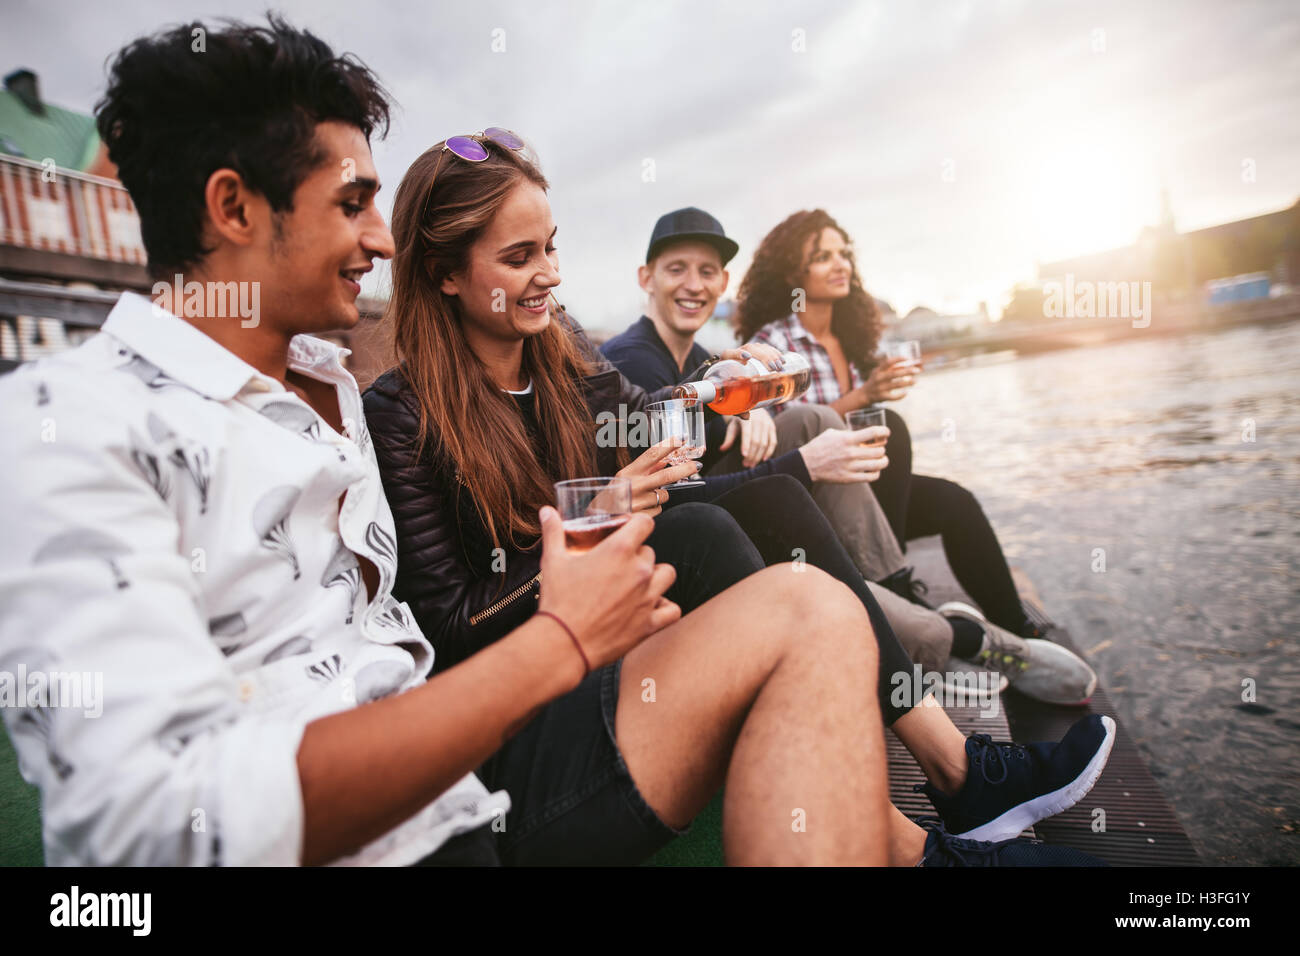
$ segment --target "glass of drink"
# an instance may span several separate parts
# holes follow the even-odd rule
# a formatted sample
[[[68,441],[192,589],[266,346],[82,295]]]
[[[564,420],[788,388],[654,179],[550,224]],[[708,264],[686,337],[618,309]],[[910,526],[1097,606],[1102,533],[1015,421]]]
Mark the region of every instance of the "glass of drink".
[[[909,340],[907,341],[898,341],[887,343],[884,347],[885,356],[890,359],[902,359],[905,364],[914,367],[919,366],[922,356],[921,346],[919,340]]]
[[[703,402],[679,399],[673,399],[647,405],[646,409],[650,430],[650,441],[654,444],[678,438],[683,444],[669,455],[666,460],[670,466],[701,458],[706,450],[706,434]],[[697,487],[704,484],[704,480],[697,475],[663,486],[666,489]]]
[[[563,481],[554,484],[557,504],[563,523],[568,550],[582,552],[590,550],[625,523],[631,516],[632,491],[629,479],[618,477],[598,477]]]
[[[852,410],[846,416],[846,422],[850,430],[858,430],[869,427],[885,427],[886,423],[885,409],[878,406],[870,406],[865,408]],[[863,445],[868,447],[885,444],[885,438],[872,442],[864,442]]]

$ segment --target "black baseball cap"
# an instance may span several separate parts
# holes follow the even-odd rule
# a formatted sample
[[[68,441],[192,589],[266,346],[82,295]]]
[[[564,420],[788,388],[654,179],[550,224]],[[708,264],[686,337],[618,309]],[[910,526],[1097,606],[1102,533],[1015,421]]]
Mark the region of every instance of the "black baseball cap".
[[[726,236],[719,221],[708,213],[695,207],[687,207],[662,215],[655,225],[647,252],[646,263],[651,262],[662,248],[669,244],[685,240],[700,240],[713,245],[718,251],[724,266],[732,259],[738,250],[738,244]]]

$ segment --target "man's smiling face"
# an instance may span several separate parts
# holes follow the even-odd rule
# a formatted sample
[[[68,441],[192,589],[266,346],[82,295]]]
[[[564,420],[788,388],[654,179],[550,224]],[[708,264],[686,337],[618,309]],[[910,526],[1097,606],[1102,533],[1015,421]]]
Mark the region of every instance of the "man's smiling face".
[[[639,268],[638,275],[642,289],[649,295],[650,316],[681,336],[692,336],[711,317],[718,300],[727,288],[729,278],[717,249],[709,243],[700,241],[683,241],[663,248],[651,262]]]
[[[262,302],[269,315],[281,316],[294,325],[293,331],[311,332],[351,328],[360,320],[356,300],[360,290],[360,277],[373,267],[373,259],[393,256],[394,240],[374,200],[380,186],[368,143],[360,129],[344,123],[326,120],[316,127],[316,143],[325,158],[295,190],[292,210],[276,215],[271,233],[262,244]]]

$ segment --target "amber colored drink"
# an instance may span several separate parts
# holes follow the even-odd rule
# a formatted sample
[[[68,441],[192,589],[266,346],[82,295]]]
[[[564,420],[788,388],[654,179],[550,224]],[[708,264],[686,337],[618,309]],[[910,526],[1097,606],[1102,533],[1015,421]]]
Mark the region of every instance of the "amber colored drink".
[[[614,532],[629,520],[630,514],[590,515],[563,521],[567,549],[576,552],[586,552],[598,545],[603,539]]]
[[[851,430],[858,430],[868,427],[882,427],[886,425],[885,411],[877,407],[851,410],[846,416],[846,423]],[[872,447],[886,444],[886,439],[882,438],[875,441],[860,443],[862,447]]]

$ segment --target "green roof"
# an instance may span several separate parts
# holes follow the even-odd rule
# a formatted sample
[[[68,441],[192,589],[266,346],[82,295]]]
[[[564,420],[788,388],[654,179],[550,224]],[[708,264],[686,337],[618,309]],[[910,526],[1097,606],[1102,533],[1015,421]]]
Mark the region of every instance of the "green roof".
[[[18,156],[39,163],[52,158],[58,167],[75,170],[86,170],[96,158],[100,142],[92,117],[45,103],[45,116],[32,114],[18,97],[6,89],[0,89],[0,153]]]

